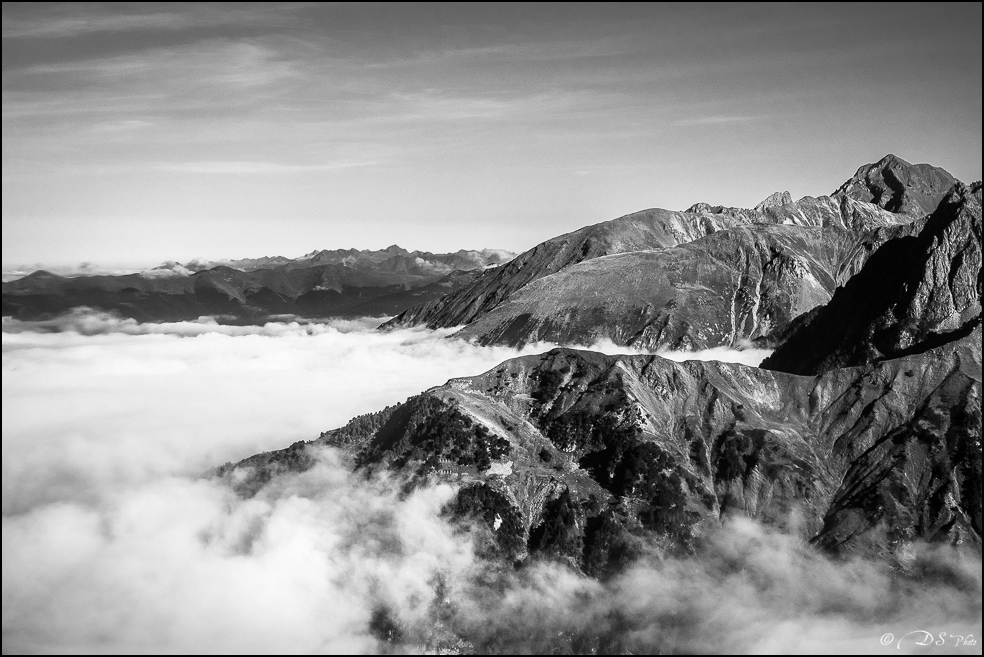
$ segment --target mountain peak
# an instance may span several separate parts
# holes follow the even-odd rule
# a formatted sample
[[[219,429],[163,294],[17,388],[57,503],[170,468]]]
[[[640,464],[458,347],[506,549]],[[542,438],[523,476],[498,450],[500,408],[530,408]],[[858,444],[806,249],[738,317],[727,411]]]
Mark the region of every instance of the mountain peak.
[[[953,176],[943,169],[927,164],[912,164],[894,154],[888,154],[876,162],[861,166],[853,177],[843,183],[833,194],[875,204],[891,212],[920,218],[934,211],[939,203],[957,181]]]
[[[755,206],[755,211],[763,211],[769,208],[792,204],[792,199],[790,194],[787,190],[781,192],[777,191],[772,194]]]

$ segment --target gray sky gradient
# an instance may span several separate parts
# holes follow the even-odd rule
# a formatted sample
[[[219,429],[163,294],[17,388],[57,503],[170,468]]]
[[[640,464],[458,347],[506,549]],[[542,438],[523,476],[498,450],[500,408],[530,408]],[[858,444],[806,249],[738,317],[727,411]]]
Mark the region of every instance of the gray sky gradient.
[[[779,188],[798,196],[830,193],[859,166],[891,152],[912,162],[929,162],[968,182],[981,178],[982,69],[981,4],[639,5],[209,5],[3,4],[3,268],[27,264],[116,263],[153,265],[166,259],[291,256],[322,248],[380,248],[392,244],[434,251],[494,247],[520,251],[554,235],[648,207],[682,209],[698,201],[750,207]]]

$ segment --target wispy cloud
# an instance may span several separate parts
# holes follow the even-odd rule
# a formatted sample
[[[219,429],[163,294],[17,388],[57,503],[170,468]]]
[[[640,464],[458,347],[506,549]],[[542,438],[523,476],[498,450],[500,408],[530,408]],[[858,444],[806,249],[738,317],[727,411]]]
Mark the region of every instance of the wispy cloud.
[[[523,93],[484,93],[463,94],[439,89],[427,89],[412,93],[395,93],[390,95],[387,116],[382,119],[402,122],[423,120],[440,121],[456,121],[482,119],[531,118],[556,120],[570,112],[577,111],[600,110],[613,102],[611,94],[598,92],[594,93],[561,89]]]
[[[17,7],[4,5],[2,34],[4,38],[69,38],[101,33],[114,33],[144,31],[175,31],[218,26],[247,26],[284,24],[290,22],[293,8],[304,7],[303,3],[279,3],[275,5],[242,7],[230,4],[212,3],[195,3],[173,4],[162,10],[152,5],[126,5],[111,3],[102,5],[65,3],[40,9],[30,7],[26,6]]]
[[[308,164],[286,164],[274,162],[258,161],[213,161],[158,163],[153,165],[160,170],[189,173],[214,174],[282,174],[338,170],[373,166],[379,162],[373,160],[365,161],[343,161]]]
[[[639,48],[632,40],[623,36],[556,40],[531,40],[481,45],[467,45],[419,51],[410,55],[394,57],[363,63],[365,67],[374,69],[385,68],[414,67],[424,65],[463,64],[476,63],[486,65],[496,63],[521,63],[543,62],[623,55]]]
[[[702,116],[679,119],[673,122],[674,125],[681,126],[692,126],[719,125],[754,122],[769,118],[764,115],[711,115],[709,116]]]
[[[190,27],[194,24],[191,15],[173,12],[136,13],[128,14],[109,14],[100,16],[88,15],[68,16],[56,18],[47,17],[36,19],[26,19],[8,16],[5,11],[2,33],[4,38],[43,37],[65,37],[98,32],[113,32],[154,29],[177,29]]]
[[[56,94],[64,92],[64,88],[51,85],[59,80],[70,88],[110,87],[114,89],[157,86],[161,91],[175,91],[181,88],[197,89],[201,84],[218,83],[238,87],[250,87],[293,76],[295,72],[287,58],[272,42],[259,39],[245,40],[213,39],[186,46],[155,49],[115,56],[37,65],[6,73],[4,77],[4,89],[28,89],[35,87]]]

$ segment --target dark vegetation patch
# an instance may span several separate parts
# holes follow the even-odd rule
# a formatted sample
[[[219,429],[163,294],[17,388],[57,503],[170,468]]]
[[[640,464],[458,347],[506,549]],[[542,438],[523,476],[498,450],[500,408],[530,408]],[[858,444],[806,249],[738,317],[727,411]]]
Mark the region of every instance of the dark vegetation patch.
[[[378,431],[370,444],[359,454],[357,461],[359,466],[379,462],[384,458],[391,459],[394,466],[400,468],[412,461],[424,462],[426,468],[437,469],[445,461],[461,466],[474,466],[480,471],[488,469],[493,461],[506,456],[510,449],[509,441],[495,434],[463,413],[456,402],[450,402],[426,395],[413,398],[394,412]]]
[[[590,576],[603,578],[618,573],[642,555],[642,542],[627,529],[634,523],[625,509],[618,506],[612,506],[587,519],[585,525],[583,554],[581,566],[583,571]]]
[[[525,548],[523,519],[519,511],[504,494],[485,484],[476,484],[460,490],[454,500],[445,507],[444,514],[454,520],[461,521],[471,521],[481,528],[477,549],[481,556],[514,558],[522,554]]]
[[[579,498],[577,489],[570,488],[543,507],[541,524],[531,529],[528,546],[531,555],[566,559],[579,565],[587,574],[600,575],[614,571],[638,555],[636,547],[645,535],[654,534],[686,542],[693,534],[692,527],[715,506],[715,498],[698,476],[688,471],[676,456],[645,436],[639,426],[637,413],[627,394],[621,372],[609,369],[600,372],[584,386],[588,373],[578,371],[584,363],[574,363],[575,377],[569,379],[570,363],[558,367],[545,363],[535,380],[537,384],[531,396],[541,404],[532,413],[542,432],[558,449],[572,454],[581,468],[615,499],[609,504]],[[555,457],[545,448],[539,451],[540,462],[548,463]],[[699,449],[693,456],[707,464],[706,453]]]
[[[246,475],[240,480],[231,482],[232,489],[243,498],[251,498],[264,486],[276,476],[288,473],[302,473],[314,466],[317,460],[309,452],[307,442],[297,441],[285,449],[256,455],[234,464],[228,462],[205,475],[222,478],[231,477],[234,471],[239,470]]]
[[[530,554],[550,558],[570,559],[574,564],[579,564],[582,559],[584,543],[585,512],[584,505],[570,494],[569,489],[565,489],[556,499],[547,502],[543,511],[543,521],[536,527],[531,530],[527,545]]]
[[[770,499],[769,519],[779,522],[790,511],[793,500],[808,501],[814,486],[814,469],[807,461],[793,453],[775,436],[762,429],[736,429],[732,428],[717,438],[713,449],[712,462],[715,478],[715,485],[720,501],[722,514],[734,510],[760,516],[767,510],[747,508],[751,500],[741,500],[733,494],[733,483],[740,482],[739,490],[753,490],[754,478],[758,476],[763,484],[773,487]]]
[[[640,503],[636,515],[643,527],[664,534],[680,537],[689,537],[691,527],[701,520],[702,512],[713,506],[713,498],[699,496],[698,492],[702,487],[696,477],[678,465],[676,458],[653,442],[634,445],[619,462],[612,483],[612,490],[616,495],[638,499]],[[691,504],[696,497],[697,505]],[[700,508],[702,502],[704,509]]]
[[[376,433],[389,419],[401,405],[388,406],[380,411],[357,416],[351,420],[343,427],[324,432],[319,436],[318,443],[337,447],[350,446],[362,442]]]

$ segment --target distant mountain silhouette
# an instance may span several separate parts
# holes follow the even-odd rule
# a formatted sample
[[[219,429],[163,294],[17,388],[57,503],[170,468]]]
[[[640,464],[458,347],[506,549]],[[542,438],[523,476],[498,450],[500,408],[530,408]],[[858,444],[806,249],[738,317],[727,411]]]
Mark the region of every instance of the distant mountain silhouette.
[[[82,306],[118,313],[142,321],[172,321],[193,319],[203,315],[221,315],[228,321],[263,321],[270,316],[288,314],[311,318],[393,315],[410,306],[439,297],[474,280],[484,269],[510,260],[512,253],[497,250],[465,251],[443,254],[405,250],[395,245],[379,251],[355,250],[316,251],[296,259],[269,257],[217,263],[213,262],[169,263],[143,273],[120,276],[91,276],[65,277],[42,271],[3,284],[3,314],[22,319],[37,319],[51,316]]]

